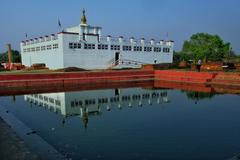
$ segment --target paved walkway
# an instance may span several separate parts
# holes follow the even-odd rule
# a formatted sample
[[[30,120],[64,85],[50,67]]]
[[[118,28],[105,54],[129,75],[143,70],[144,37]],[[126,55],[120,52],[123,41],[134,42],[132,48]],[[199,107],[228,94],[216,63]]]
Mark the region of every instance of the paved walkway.
[[[6,123],[0,118],[0,159],[3,160],[39,160],[40,158],[35,154],[28,149],[26,145]]]

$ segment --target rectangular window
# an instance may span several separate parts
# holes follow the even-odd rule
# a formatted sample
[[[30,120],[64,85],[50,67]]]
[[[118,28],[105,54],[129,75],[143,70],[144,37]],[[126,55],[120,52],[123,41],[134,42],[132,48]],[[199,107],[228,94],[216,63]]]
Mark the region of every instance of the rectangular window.
[[[77,47],[77,43],[74,43],[74,47],[72,48],[76,49]]]
[[[81,47],[81,43],[78,43],[78,49],[82,48]]]
[[[54,99],[53,98],[49,98],[49,102],[54,104]]]
[[[69,43],[69,48],[72,49],[73,49],[73,43]]]
[[[147,52],[151,52],[152,51],[152,47],[144,47],[144,51]]]
[[[91,49],[91,44],[87,44],[87,49]]]
[[[107,50],[108,50],[108,45],[104,45],[104,49]]]
[[[87,47],[87,49],[92,49],[92,44],[88,44]]]
[[[140,46],[134,46],[134,51],[142,51],[142,47]]]
[[[111,45],[111,50],[120,50],[120,45]]]
[[[102,44],[98,44],[98,49],[101,50],[107,50],[108,49],[108,45]]]
[[[161,52],[161,48],[159,47],[154,47],[154,52]]]
[[[86,44],[85,42],[84,47],[84,49],[95,49],[95,44]]]
[[[98,47],[99,50],[108,50],[108,45],[106,44],[99,44]]]
[[[40,51],[40,47],[36,47],[36,51]]]
[[[71,49],[75,48],[74,47],[73,43],[69,43],[69,48]]]
[[[51,50],[52,49],[52,45],[47,45],[47,50]]]
[[[53,44],[53,49],[57,49],[58,48],[58,44]]]
[[[45,46],[41,46],[41,51],[47,50],[46,49],[46,47]]]
[[[132,47],[130,46],[123,46],[122,49],[124,51],[131,51],[132,49]]]
[[[44,96],[44,101],[48,102],[48,97]]]
[[[59,100],[55,100],[55,103],[57,106],[61,106],[61,101]]]
[[[39,99],[42,100],[43,100],[43,96],[41,95],[39,95]]]

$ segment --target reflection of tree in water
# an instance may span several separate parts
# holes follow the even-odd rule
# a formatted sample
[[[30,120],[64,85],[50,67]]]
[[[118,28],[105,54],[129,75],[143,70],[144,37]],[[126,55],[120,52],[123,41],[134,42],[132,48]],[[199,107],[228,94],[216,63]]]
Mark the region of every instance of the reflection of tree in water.
[[[196,101],[204,99],[209,99],[213,98],[216,94],[217,93],[209,93],[201,92],[187,91],[182,91],[185,92],[187,97],[188,97],[188,99],[196,100]]]

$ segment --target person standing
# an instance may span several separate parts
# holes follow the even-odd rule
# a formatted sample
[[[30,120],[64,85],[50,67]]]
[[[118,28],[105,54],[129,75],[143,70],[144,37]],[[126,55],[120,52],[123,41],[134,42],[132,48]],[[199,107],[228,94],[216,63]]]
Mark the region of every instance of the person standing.
[[[199,59],[196,65],[196,69],[199,73],[201,68],[202,63],[201,59]]]

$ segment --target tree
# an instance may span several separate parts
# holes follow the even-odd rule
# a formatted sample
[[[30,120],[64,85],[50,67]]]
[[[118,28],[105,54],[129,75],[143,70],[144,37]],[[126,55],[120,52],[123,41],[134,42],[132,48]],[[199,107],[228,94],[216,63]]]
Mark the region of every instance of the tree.
[[[18,63],[21,62],[21,56],[19,52],[20,51],[14,50],[12,50],[12,62]],[[0,55],[0,63],[3,63],[8,62],[8,52],[7,51],[1,54]]]
[[[185,92],[187,97],[190,99],[197,100],[195,99],[199,100],[208,98],[209,99],[213,98],[215,95],[214,93],[208,93],[202,92],[188,91],[183,91]]]
[[[182,56],[184,56],[188,55],[194,59],[196,62],[199,58],[200,59],[207,61],[209,60],[214,61],[222,61],[223,59],[228,57],[230,52],[230,43],[226,43],[217,35],[212,35],[205,33],[199,33],[192,35],[189,41],[185,41],[181,52]]]

